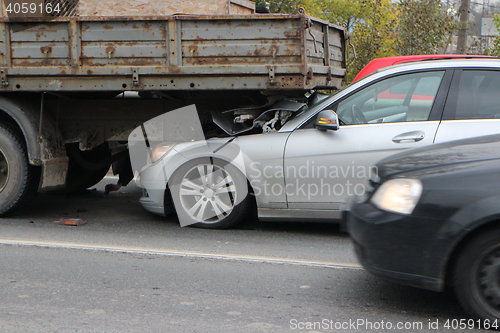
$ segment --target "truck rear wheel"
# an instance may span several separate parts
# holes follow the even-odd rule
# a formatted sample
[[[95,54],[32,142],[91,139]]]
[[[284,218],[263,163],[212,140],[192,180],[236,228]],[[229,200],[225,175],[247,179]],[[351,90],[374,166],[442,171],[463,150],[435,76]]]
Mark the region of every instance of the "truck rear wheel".
[[[27,151],[21,135],[12,127],[6,124],[0,124],[0,215],[20,207],[27,203],[36,196],[40,179],[40,168],[29,165]]]
[[[66,192],[75,192],[84,190],[97,184],[105,177],[111,165],[107,165],[101,168],[94,170],[87,169],[78,163],[77,159],[70,157],[66,187]],[[92,163],[96,163],[105,159],[112,155],[107,142],[89,151],[80,152],[82,158],[87,162]]]

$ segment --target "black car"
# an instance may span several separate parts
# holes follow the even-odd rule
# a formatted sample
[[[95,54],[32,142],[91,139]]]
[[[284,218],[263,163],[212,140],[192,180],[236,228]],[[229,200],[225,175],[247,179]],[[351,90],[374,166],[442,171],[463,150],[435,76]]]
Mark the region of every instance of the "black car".
[[[359,261],[369,272],[396,282],[436,291],[443,291],[446,286],[451,286],[465,311],[486,328],[500,328],[500,135],[495,135],[451,142],[404,152],[387,158],[378,163],[368,191],[364,198],[352,199],[345,217],[346,228],[354,242]]]

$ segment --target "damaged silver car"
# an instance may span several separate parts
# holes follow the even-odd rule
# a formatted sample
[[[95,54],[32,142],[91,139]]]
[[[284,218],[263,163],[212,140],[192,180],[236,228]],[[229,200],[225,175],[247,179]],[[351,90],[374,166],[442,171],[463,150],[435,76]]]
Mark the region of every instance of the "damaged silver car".
[[[452,60],[414,63],[388,68],[360,80],[344,90],[325,98],[315,94],[307,104],[281,99],[259,108],[246,108],[213,113],[212,118],[217,130],[207,131],[199,122],[195,105],[170,112],[143,125],[131,134],[129,143],[134,167],[140,174],[139,183],[145,190],[140,202],[149,212],[164,215],[176,212],[182,226],[193,225],[206,228],[226,228],[240,222],[254,206],[260,220],[306,221],[339,222],[344,200],[351,195],[363,195],[368,179],[377,174],[373,167],[378,160],[399,151],[457,139],[499,133],[500,109],[487,106],[500,105],[500,96],[487,87],[496,87],[496,80],[500,81],[500,61],[482,60]]]

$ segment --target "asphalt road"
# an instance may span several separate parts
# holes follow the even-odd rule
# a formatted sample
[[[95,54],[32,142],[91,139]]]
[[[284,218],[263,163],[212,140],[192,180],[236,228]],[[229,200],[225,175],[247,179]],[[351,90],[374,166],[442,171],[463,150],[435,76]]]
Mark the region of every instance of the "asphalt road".
[[[2,294],[0,305],[0,332],[392,332],[446,332],[454,330],[443,325],[466,317],[452,296],[393,284],[371,276],[357,264],[349,238],[338,231],[337,225],[319,224],[263,223],[250,219],[237,229],[221,231],[179,227],[174,218],[157,217],[144,211],[138,202],[140,190],[132,185],[104,198],[102,189],[105,183],[117,180],[109,178],[97,186],[96,190],[70,196],[63,194],[43,194],[30,207],[0,219],[0,283]],[[55,222],[61,218],[83,218],[88,224],[76,227],[62,226]]]

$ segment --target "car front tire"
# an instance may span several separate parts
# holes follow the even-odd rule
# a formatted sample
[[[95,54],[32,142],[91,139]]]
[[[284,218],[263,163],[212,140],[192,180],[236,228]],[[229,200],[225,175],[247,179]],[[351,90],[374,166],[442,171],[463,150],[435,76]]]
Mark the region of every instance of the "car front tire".
[[[213,158],[200,158],[188,162],[180,167],[173,175],[169,181],[169,186],[178,217],[182,225],[189,225],[200,228],[215,229],[222,229],[232,227],[241,221],[249,210],[248,188],[246,178],[237,168],[228,162]]]
[[[461,251],[458,257],[453,273],[454,287],[456,295],[460,303],[466,312],[473,318],[491,322],[497,321],[500,325],[500,229],[493,229],[474,237]]]

